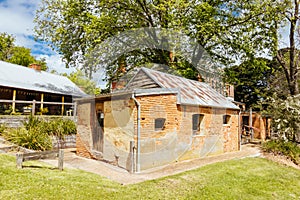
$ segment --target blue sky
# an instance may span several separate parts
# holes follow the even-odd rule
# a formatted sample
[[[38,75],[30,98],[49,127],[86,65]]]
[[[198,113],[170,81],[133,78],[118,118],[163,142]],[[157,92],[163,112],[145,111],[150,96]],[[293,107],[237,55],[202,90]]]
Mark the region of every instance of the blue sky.
[[[41,42],[36,42],[33,37],[34,31],[33,32],[34,25],[33,21],[36,9],[41,0],[0,0],[0,32],[5,32],[13,35],[16,39],[16,45],[23,46],[31,49],[33,55],[37,58],[45,57],[50,70],[54,69],[59,72],[70,72],[70,70],[65,68],[64,64],[61,59],[57,52],[52,51],[47,45]]]
[[[5,32],[9,34],[13,34],[15,36],[17,45],[24,46],[31,49],[34,56],[38,58],[44,57],[45,58],[50,69],[54,69],[59,72],[70,72],[70,69],[66,69],[58,53],[51,50],[47,45],[40,42],[35,42],[33,36],[34,32],[33,31],[34,25],[33,21],[36,9],[38,8],[39,3],[41,3],[41,0],[0,0],[0,32]],[[280,31],[282,34],[282,39],[280,43],[280,47],[285,47],[288,42],[288,35],[287,30],[284,29]]]

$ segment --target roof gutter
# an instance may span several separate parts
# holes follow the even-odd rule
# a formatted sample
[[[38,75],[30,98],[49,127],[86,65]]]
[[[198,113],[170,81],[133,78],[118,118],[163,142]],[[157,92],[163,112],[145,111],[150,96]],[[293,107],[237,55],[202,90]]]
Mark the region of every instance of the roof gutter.
[[[135,93],[132,94],[132,98],[135,102],[137,107],[137,149],[136,166],[136,172],[140,172],[140,129],[141,125],[140,127],[141,111],[141,105],[139,101],[135,98]]]

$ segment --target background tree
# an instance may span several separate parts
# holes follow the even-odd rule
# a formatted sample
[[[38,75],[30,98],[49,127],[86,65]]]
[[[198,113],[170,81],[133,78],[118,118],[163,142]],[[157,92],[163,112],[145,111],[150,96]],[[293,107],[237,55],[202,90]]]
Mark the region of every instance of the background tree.
[[[297,49],[296,42],[297,32],[299,21],[299,6],[300,0],[285,0],[287,6],[279,13],[285,18],[277,23],[282,26],[289,26],[289,38],[288,47],[282,50],[277,51],[276,58],[278,62],[282,68],[287,82],[290,95],[295,95],[299,94],[299,76],[298,72],[299,68],[299,61],[300,53]]]
[[[14,41],[15,41],[14,37],[6,33],[0,33],[0,60],[8,60],[10,58],[14,45]]]
[[[123,31],[144,27],[151,27],[181,30],[202,45],[214,60],[224,64],[230,64],[237,59],[244,60],[252,55],[258,54],[267,48],[272,52],[276,48],[274,44],[277,28],[276,22],[280,16],[274,15],[284,7],[281,1],[266,0],[261,1],[255,0],[245,1],[235,0],[229,1],[169,0],[154,0],[148,1],[136,0],[132,1],[120,0],[95,1],[91,0],[75,0],[69,1],[43,0],[41,6],[37,11],[35,32],[39,39],[49,42],[53,49],[57,49],[62,55],[68,66],[73,66],[84,61],[86,55],[93,51],[96,46],[108,38],[114,36]],[[131,68],[149,62],[172,66],[180,72],[185,69],[191,68],[191,63],[187,62],[181,55],[170,56],[173,52],[147,48],[133,51],[124,56],[125,68]],[[111,79],[117,75],[119,60],[105,65],[108,78]],[[192,60],[196,63],[200,60],[203,52],[199,49],[193,49],[194,53]],[[148,33],[155,42],[168,44],[168,41],[157,41],[157,34]],[[197,74],[187,70],[181,74],[194,78]],[[85,68],[90,77],[94,70],[93,65]]]
[[[101,90],[99,87],[97,87],[95,82],[87,78],[82,71],[77,69],[76,71],[69,74],[64,73],[62,75],[67,77],[80,88],[87,94],[93,95],[97,95],[100,94]]]
[[[31,50],[28,48],[19,46],[15,46],[14,41],[15,43],[15,39],[13,36],[6,33],[0,33],[0,60],[2,60],[11,63],[16,64],[27,67],[31,64],[35,63],[41,65],[41,69],[45,71],[48,69],[46,62],[44,58],[38,59],[31,55]]]
[[[271,61],[265,58],[254,58],[246,61],[239,65],[236,65],[229,68],[224,68],[224,81],[230,84],[234,85],[235,91],[235,100],[246,104],[246,108],[253,107],[251,108],[260,109],[260,103],[273,93],[275,91],[271,82],[271,76],[274,75],[276,69],[272,68]]]

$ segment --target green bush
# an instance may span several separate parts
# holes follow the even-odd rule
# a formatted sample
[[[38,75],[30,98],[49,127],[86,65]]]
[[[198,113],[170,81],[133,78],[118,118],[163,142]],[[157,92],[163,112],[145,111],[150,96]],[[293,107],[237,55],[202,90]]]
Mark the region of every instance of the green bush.
[[[276,155],[284,155],[288,157],[296,164],[300,164],[300,148],[296,143],[288,141],[280,140],[273,140],[263,143],[262,147],[264,151],[273,153]]]
[[[62,118],[54,119],[48,122],[44,120],[34,116],[30,116],[27,120],[23,122],[24,128],[13,129],[5,130],[2,134],[4,137],[6,139],[17,145],[30,149],[37,150],[41,150],[43,151],[52,149],[52,140],[50,136],[55,136],[63,140],[65,135],[76,134],[76,127],[75,123],[71,120]],[[1,133],[1,126],[0,128],[0,135]]]
[[[37,117],[30,115],[28,119],[29,120],[25,120],[24,119],[23,124],[25,128],[25,129],[29,130],[31,128],[36,128],[40,126],[43,121],[41,120]]]
[[[0,135],[2,135],[2,134],[7,128],[5,124],[0,124]]]
[[[2,133],[5,139],[19,146],[30,149],[35,150],[39,150],[43,151],[52,149],[52,141],[50,137],[46,134],[42,132],[41,133],[38,129],[32,128],[28,130],[24,128],[19,128],[15,129],[11,129]]]
[[[59,119],[51,120],[51,121],[47,123],[47,133],[50,135],[56,136],[62,139],[65,135],[76,134],[76,125],[72,120],[60,118]]]
[[[50,136],[56,136],[62,139],[65,135],[76,134],[76,125],[72,120],[66,119],[61,118],[53,119],[48,122],[44,120],[39,119],[38,117],[30,116],[27,122],[25,120],[23,123],[24,126],[27,130],[32,129],[37,129],[41,132],[48,134]]]

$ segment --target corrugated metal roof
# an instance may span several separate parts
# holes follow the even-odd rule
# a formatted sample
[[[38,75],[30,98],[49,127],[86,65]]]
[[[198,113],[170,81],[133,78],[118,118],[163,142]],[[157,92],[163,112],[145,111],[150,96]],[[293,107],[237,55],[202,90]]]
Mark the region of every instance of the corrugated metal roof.
[[[87,96],[84,92],[79,89],[75,84],[66,77],[49,73],[44,71],[39,71],[26,67],[1,61],[0,62],[0,86],[4,86],[14,88],[37,91],[42,92],[60,94],[67,95],[71,95],[76,97],[80,97]]]
[[[171,88],[179,90],[180,99],[179,97],[180,104],[195,105],[199,105],[213,107],[227,108],[236,109],[240,108],[234,104],[228,99],[219,93],[207,84],[203,82],[196,81],[173,75],[153,70],[146,68],[141,68],[142,72],[143,71],[162,88]]]

